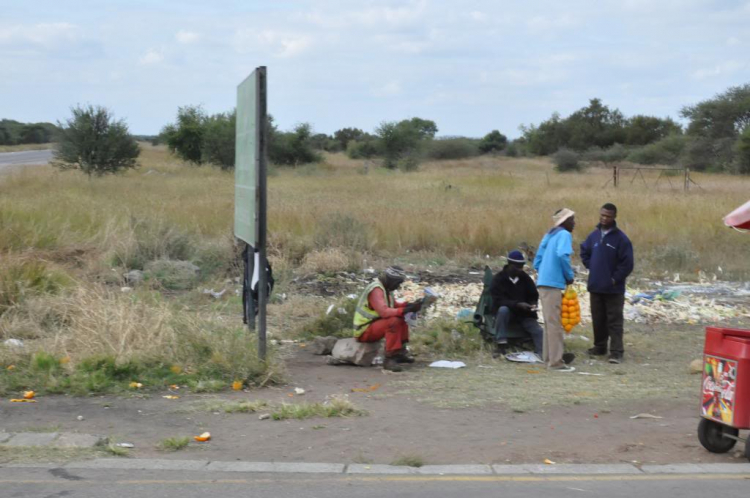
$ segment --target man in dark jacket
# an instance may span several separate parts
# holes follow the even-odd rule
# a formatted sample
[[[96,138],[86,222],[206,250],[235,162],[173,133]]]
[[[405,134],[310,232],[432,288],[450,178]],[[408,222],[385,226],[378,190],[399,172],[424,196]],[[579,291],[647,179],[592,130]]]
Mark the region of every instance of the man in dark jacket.
[[[531,337],[534,343],[535,352],[541,361],[543,344],[543,331],[537,320],[536,312],[539,296],[535,283],[532,279],[524,270],[525,258],[520,251],[515,250],[509,253],[507,257],[508,264],[493,278],[490,287],[490,292],[492,299],[492,306],[491,311],[496,314],[495,331],[496,349],[494,357],[506,353],[508,341],[508,328],[511,323],[519,324]]]
[[[594,347],[587,352],[592,355],[606,355],[609,347],[609,363],[618,364],[622,361],[624,352],[623,339],[623,310],[626,279],[632,271],[634,266],[633,248],[631,242],[624,232],[618,229],[616,222],[617,209],[615,205],[607,203],[600,210],[600,222],[595,229],[581,245],[581,258],[585,267],[589,269],[588,285],[594,334]]]

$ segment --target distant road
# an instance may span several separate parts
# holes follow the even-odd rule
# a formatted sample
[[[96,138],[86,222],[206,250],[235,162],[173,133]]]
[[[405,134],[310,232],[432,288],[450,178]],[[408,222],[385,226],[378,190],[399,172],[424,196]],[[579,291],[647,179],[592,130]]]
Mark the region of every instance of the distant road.
[[[0,171],[10,166],[21,165],[36,165],[49,163],[53,155],[53,151],[49,149],[47,150],[40,150],[24,151],[4,153],[0,153]]]

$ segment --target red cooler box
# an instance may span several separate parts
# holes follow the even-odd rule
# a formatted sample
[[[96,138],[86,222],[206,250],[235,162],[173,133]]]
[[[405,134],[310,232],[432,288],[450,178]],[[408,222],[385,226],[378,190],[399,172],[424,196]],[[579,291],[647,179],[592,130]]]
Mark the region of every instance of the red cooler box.
[[[699,438],[704,447],[710,451],[718,453],[729,451],[739,439],[739,429],[750,429],[750,330],[731,329],[714,327],[706,327],[703,368],[701,415],[703,419],[699,427]],[[746,444],[746,454],[750,459],[750,444]]]

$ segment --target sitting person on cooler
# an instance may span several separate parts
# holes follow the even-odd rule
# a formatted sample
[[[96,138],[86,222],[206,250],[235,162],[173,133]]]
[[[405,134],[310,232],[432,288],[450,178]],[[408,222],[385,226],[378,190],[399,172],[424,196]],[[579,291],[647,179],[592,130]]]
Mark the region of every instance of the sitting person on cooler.
[[[492,299],[492,306],[491,311],[496,315],[495,326],[495,350],[492,357],[497,357],[506,354],[508,345],[508,327],[512,325],[520,326],[530,337],[533,341],[535,354],[541,359],[543,351],[543,330],[538,322],[537,311],[539,296],[534,280],[524,270],[525,259],[521,251],[515,250],[509,253],[507,257],[507,263],[499,273],[493,277],[490,287],[490,292]]]

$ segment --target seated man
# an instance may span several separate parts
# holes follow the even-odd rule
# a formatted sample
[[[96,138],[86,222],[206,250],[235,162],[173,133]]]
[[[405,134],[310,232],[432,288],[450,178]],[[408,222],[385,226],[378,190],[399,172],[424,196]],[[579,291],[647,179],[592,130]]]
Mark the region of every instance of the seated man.
[[[524,270],[525,258],[520,251],[514,250],[509,253],[507,257],[508,262],[501,271],[492,280],[490,290],[492,301],[491,311],[496,314],[495,327],[495,350],[493,357],[504,355],[507,351],[508,339],[508,327],[512,324],[520,325],[533,341],[535,354],[542,359],[543,340],[543,331],[537,320],[537,305],[539,297],[535,283],[532,279]]]
[[[368,286],[360,297],[354,315],[354,336],[358,342],[378,342],[385,336],[385,356],[383,364],[384,369],[396,372],[403,370],[398,363],[413,363],[414,359],[408,352],[405,345],[409,340],[409,329],[404,317],[407,313],[420,311],[422,305],[422,301],[407,303],[402,302],[396,303],[392,294],[405,280],[406,275],[403,269],[397,266],[390,266],[379,277]]]

